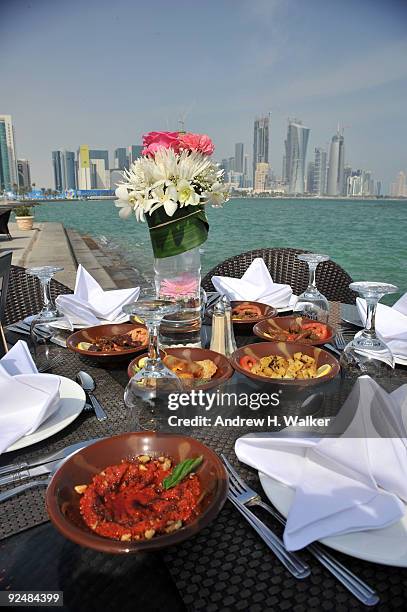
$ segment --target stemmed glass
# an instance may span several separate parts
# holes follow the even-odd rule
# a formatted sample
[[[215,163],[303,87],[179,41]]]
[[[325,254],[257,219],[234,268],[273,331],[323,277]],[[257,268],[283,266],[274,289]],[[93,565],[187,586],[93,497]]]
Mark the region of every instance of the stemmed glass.
[[[130,424],[133,429],[138,424],[141,429],[160,429],[164,422],[165,410],[168,406],[165,400],[169,393],[180,393],[183,389],[180,379],[164,364],[160,357],[158,338],[159,325],[163,317],[177,312],[180,308],[178,304],[169,300],[156,299],[155,297],[146,297],[138,301],[124,306],[123,311],[130,316],[131,320],[143,319],[149,334],[149,341],[148,356],[144,365],[130,380],[125,390],[124,397],[125,404],[130,414]]]
[[[329,314],[329,304],[327,298],[318,291],[316,284],[316,269],[318,264],[329,260],[329,256],[321,254],[316,254],[310,253],[306,254],[297,255],[298,259],[307,263],[309,270],[309,283],[307,288],[299,297],[294,309],[294,313],[320,322],[327,323]]]
[[[395,365],[394,357],[390,349],[376,333],[375,326],[375,317],[378,303],[384,295],[398,292],[398,287],[392,284],[373,282],[356,282],[349,285],[350,289],[356,292],[366,300],[366,306],[367,310],[365,328],[355,335],[352,341],[347,344],[341,356],[340,362],[343,374],[347,377],[354,378],[365,374],[377,379],[388,377],[392,375]]]
[[[50,291],[50,282],[53,276],[58,272],[62,271],[65,268],[58,266],[41,266],[37,267],[32,267],[27,269],[27,273],[32,276],[37,277],[40,281],[43,292],[43,307],[42,309],[36,318],[40,317],[44,320],[54,318],[59,316],[57,308],[52,299]]]

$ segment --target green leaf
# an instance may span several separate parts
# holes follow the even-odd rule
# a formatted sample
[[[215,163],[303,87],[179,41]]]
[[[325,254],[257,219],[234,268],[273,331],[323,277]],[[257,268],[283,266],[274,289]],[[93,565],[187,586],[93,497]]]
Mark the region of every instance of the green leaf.
[[[201,245],[207,239],[209,226],[203,205],[198,206],[189,206],[182,208],[178,208],[172,217],[167,216],[163,207],[156,210],[151,216],[147,214],[146,219],[149,227],[152,246],[155,258],[163,258],[179,254]]]
[[[187,459],[177,465],[173,470],[170,475],[166,477],[163,481],[163,488],[167,490],[175,486],[181,482],[186,476],[192,472],[201,464],[203,460],[203,455],[193,459]]]

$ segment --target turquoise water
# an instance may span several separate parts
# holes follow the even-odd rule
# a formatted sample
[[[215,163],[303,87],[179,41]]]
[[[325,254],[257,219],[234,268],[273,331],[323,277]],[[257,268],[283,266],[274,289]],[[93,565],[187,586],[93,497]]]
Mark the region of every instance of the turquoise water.
[[[217,263],[230,256],[251,249],[262,247],[295,247],[325,253],[347,270],[354,280],[377,280],[397,284],[403,293],[407,291],[407,201],[366,201],[247,199],[235,199],[228,202],[223,209],[208,208],[210,227],[209,239],[203,246],[202,264],[204,273]],[[78,202],[47,202],[37,207],[35,213],[37,221],[60,221],[66,226],[102,239],[119,248],[124,257],[144,272],[151,272],[152,254],[146,224],[137,224],[135,219],[121,220],[118,216],[118,209],[109,201],[94,201]]]

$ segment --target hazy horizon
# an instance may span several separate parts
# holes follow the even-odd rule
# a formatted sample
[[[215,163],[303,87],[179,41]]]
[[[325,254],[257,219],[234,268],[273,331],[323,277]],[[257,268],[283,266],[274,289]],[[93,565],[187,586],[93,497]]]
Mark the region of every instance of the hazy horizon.
[[[180,116],[185,116],[187,130],[208,133],[216,143],[216,159],[233,156],[235,142],[242,142],[251,157],[254,117],[271,111],[270,162],[275,173],[280,176],[288,116],[301,119],[311,130],[307,161],[312,160],[314,146],[327,146],[339,123],[345,127],[346,162],[357,168],[372,170],[375,179],[383,181],[386,193],[399,170],[407,171],[405,102],[407,91],[407,3],[394,0],[345,0],[338,2],[287,0],[208,0],[200,5],[182,0],[171,4],[162,0],[151,3],[118,0],[112,5],[106,0],[89,0],[84,4],[79,2],[3,0],[0,29],[2,51],[0,113],[13,115],[18,157],[30,159],[32,180],[40,187],[53,187],[51,151],[63,148],[76,151],[80,144],[109,149],[111,168],[113,148],[141,143],[142,134],[151,130],[177,129]]]

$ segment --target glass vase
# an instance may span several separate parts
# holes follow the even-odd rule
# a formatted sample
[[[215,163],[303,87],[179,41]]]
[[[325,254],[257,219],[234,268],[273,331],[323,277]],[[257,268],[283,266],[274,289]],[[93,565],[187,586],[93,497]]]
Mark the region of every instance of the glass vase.
[[[201,271],[200,251],[197,247],[180,254],[168,257],[154,259],[154,276],[157,298],[176,302],[180,309],[176,313],[164,317],[160,326],[160,345],[164,347],[185,346],[201,347],[201,295],[200,291]]]

